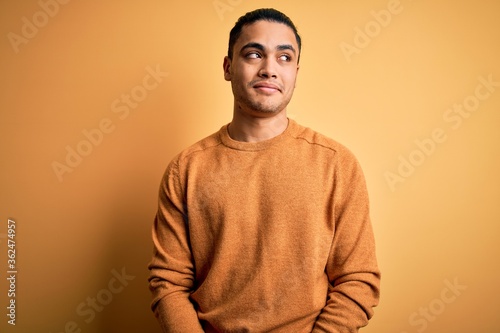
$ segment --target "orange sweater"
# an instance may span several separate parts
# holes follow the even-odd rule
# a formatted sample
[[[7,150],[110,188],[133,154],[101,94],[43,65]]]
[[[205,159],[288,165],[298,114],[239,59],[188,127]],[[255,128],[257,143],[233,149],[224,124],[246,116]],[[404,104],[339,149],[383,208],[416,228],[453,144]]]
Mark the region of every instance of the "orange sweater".
[[[376,260],[374,239],[369,216],[368,199],[363,174],[354,156],[342,145],[290,120],[288,127],[280,136],[257,143],[239,142],[231,139],[226,127],[186,149],[169,164],[160,186],[159,207],[153,228],[154,255],[150,264],[150,288],[153,294],[152,307],[164,331],[178,333],[225,332],[270,332],[277,333],[356,332],[368,323],[378,302],[380,276]]]

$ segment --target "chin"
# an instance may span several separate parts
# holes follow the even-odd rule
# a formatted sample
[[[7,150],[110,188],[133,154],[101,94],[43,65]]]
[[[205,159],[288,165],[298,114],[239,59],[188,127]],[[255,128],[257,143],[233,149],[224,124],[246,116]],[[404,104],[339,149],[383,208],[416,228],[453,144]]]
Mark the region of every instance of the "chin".
[[[250,108],[251,112],[255,114],[259,114],[265,116],[269,116],[274,115],[279,113],[284,109],[278,108],[264,108],[259,107],[255,108]]]
[[[268,114],[274,114],[278,113],[283,110],[283,105],[275,105],[277,104],[272,105],[260,103],[253,103],[249,105],[248,106],[248,107],[256,112]]]
[[[286,108],[286,103],[266,103],[264,102],[247,99],[246,100],[242,100],[238,103],[239,105],[239,109],[245,113],[255,115],[255,116],[266,117],[272,116],[278,114]]]

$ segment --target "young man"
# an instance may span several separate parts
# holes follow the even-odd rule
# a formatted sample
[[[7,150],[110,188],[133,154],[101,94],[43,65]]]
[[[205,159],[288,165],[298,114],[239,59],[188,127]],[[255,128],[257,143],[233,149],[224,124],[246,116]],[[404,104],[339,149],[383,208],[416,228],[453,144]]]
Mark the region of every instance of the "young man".
[[[150,264],[150,288],[153,294],[152,308],[164,332],[186,333],[217,332],[270,332],[277,333],[356,332],[368,323],[378,302],[380,276],[376,260],[374,239],[369,217],[367,192],[362,172],[355,158],[345,147],[287,118],[286,108],[292,96],[299,67],[301,40],[294,25],[287,16],[273,9],[262,9],[251,12],[240,18],[230,33],[229,50],[223,64],[225,79],[231,82],[234,99],[233,120],[217,132],[180,153],[168,166],[160,186],[159,207],[153,228],[154,255]]]

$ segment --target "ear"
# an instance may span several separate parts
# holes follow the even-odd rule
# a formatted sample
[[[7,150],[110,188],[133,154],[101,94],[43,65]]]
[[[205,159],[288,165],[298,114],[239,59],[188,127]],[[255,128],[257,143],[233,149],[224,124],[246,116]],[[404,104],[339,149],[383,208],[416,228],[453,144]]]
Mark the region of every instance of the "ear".
[[[297,64],[296,79],[295,80],[294,87],[296,87],[296,83],[298,74],[299,72],[300,66],[301,65]]]
[[[231,81],[231,59],[227,56],[224,57],[223,65],[224,75],[224,79],[227,81]]]

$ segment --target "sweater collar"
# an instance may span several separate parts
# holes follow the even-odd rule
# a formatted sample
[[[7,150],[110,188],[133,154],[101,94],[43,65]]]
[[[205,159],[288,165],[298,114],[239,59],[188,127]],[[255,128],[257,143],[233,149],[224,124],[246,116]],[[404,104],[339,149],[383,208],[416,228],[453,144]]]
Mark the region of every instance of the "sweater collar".
[[[267,149],[271,147],[280,143],[293,135],[298,129],[299,125],[292,119],[288,118],[288,125],[286,129],[280,134],[270,139],[262,141],[256,142],[249,142],[237,141],[231,138],[229,134],[228,129],[229,124],[224,125],[219,132],[219,136],[222,143],[226,146],[233,149],[245,151],[259,151]]]

